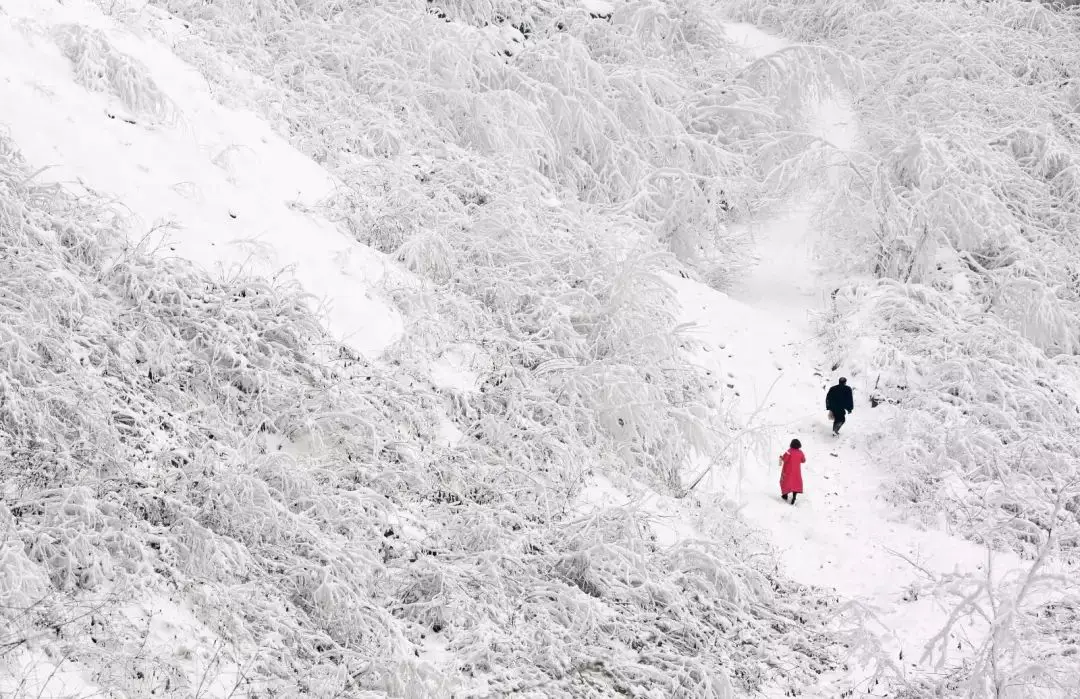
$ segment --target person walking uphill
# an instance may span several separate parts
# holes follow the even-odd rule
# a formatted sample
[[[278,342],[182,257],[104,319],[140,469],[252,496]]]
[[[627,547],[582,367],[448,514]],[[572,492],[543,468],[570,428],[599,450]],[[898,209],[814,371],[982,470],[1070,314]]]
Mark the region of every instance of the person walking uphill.
[[[801,448],[801,442],[797,439],[793,439],[790,444],[790,448],[778,458],[781,468],[780,481],[781,497],[786,501],[790,500],[790,504],[794,505],[798,494],[802,493],[803,488],[801,466],[806,460]]]
[[[853,412],[853,398],[852,389],[847,384],[846,378],[841,377],[836,385],[830,388],[826,396],[826,409],[831,413],[833,421],[833,435],[836,436],[846,420],[845,414]]]

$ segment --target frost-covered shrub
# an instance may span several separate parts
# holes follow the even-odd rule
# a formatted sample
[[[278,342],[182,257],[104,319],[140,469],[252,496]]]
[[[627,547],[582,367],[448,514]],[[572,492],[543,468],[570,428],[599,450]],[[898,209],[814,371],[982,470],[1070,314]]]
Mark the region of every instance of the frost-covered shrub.
[[[55,42],[65,56],[71,61],[76,81],[88,89],[114,95],[137,116],[144,116],[167,123],[175,121],[178,115],[174,102],[158,86],[149,73],[148,69],[137,60],[117,50],[103,31],[75,24],[58,26],[52,34]]]
[[[729,255],[734,266],[741,243],[725,232],[729,219],[750,209],[743,154],[735,143],[773,123],[773,96],[750,85],[721,47],[727,42],[714,13],[692,1],[671,9],[657,2],[620,6],[609,20],[591,17],[583,9],[551,3],[518,8],[436,8],[440,14],[464,14],[455,22],[415,12],[414,6],[317,3],[262,13],[254,20],[245,4],[226,2],[209,7],[164,3],[197,23],[205,37],[229,49],[227,61],[241,63],[284,91],[275,98],[247,89],[251,102],[286,130],[297,146],[358,187],[380,231],[397,230],[386,244],[395,252],[410,236],[408,223],[388,221],[387,207],[404,200],[440,209],[439,229],[457,231],[459,223],[442,210],[442,184],[460,181],[442,175],[443,168],[456,168],[464,149],[472,154],[472,174],[488,181],[515,185],[540,184],[539,196],[617,205],[628,213],[634,229],[648,231],[684,261],[719,271]],[[731,88],[706,117],[697,102],[720,83]],[[207,46],[190,41],[181,50],[208,63]],[[386,190],[389,195],[370,202],[364,183]],[[376,166],[358,155],[401,159]],[[207,65],[207,78],[220,82],[225,74]],[[262,42],[237,35],[245,30],[266,36]],[[406,217],[418,224],[424,212],[411,209]],[[533,255],[545,252],[535,238]]]
[[[522,425],[538,418],[520,402],[506,403],[500,394],[536,382],[538,403],[556,395],[583,440],[621,459],[632,471],[675,487],[686,456],[713,448],[699,379],[677,358],[669,298],[634,267],[660,268],[674,262],[663,258],[631,259],[660,245],[719,283],[739,264],[742,243],[726,227],[735,210],[749,211],[745,155],[684,124],[683,106],[732,68],[729,61],[704,59],[693,73],[685,68],[690,60],[714,55],[723,35],[715,16],[691,3],[678,14],[656,5],[634,6],[612,18],[614,30],[579,10],[552,5],[530,6],[526,33],[510,8],[461,6],[442,10],[455,22],[422,15],[406,20],[411,8],[355,5],[346,9],[318,3],[261,13],[256,22],[240,4],[224,2],[214,8],[166,4],[196,23],[204,35],[281,90],[275,101],[252,96],[253,105],[288,104],[288,134],[299,148],[326,164],[348,184],[327,209],[364,242],[392,255],[461,298],[441,308],[456,336],[426,325],[414,327],[408,340],[429,346],[431,332],[450,342],[486,336],[497,362],[487,379],[479,434],[486,440],[530,440]],[[564,364],[540,380],[532,370],[551,359]],[[617,371],[619,383],[604,385],[602,374]],[[623,39],[623,29],[655,47]],[[573,367],[571,382],[557,380]],[[724,130],[723,112],[713,130]]]

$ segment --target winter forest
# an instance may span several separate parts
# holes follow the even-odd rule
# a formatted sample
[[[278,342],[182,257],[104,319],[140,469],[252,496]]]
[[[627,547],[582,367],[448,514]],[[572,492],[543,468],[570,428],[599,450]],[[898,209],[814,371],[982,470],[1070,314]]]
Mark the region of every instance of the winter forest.
[[[1080,149],[1080,5],[1003,0],[0,0],[0,698],[169,698],[792,697],[1080,697]],[[798,504],[780,498],[778,459],[795,437],[806,455]],[[853,389],[854,410],[834,437],[824,395],[843,376]]]

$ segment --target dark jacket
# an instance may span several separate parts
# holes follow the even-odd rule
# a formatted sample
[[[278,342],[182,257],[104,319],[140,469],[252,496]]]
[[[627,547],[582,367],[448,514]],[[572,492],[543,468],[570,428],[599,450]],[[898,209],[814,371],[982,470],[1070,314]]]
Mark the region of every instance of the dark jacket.
[[[854,410],[852,389],[846,385],[837,384],[830,388],[826,397],[826,409],[833,412],[842,414],[842,411],[851,412]]]

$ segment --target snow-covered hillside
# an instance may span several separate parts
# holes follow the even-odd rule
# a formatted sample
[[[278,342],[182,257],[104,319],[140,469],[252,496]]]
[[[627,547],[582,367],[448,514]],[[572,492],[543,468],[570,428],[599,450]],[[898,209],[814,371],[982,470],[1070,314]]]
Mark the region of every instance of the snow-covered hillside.
[[[718,20],[702,8],[676,17],[659,4],[623,9],[611,19],[577,6],[538,6],[499,31],[467,9],[290,4],[0,3],[3,39],[5,295],[3,691],[18,696],[310,696],[648,693],[712,696],[805,683],[836,663],[833,643],[810,613],[827,599],[780,577],[739,525],[706,496],[694,508],[704,525],[696,538],[658,542],[647,513],[619,506],[579,516],[579,496],[593,474],[634,479],[677,494],[688,458],[712,453],[725,435],[704,374],[678,352],[674,298],[657,273],[670,268],[721,278],[738,266],[738,240],[727,234],[726,218],[749,214],[759,199],[740,138],[797,117],[727,44]],[[718,123],[731,121],[730,144],[716,141]]]
[[[1076,691],[1069,533],[1039,537],[986,513],[1025,501],[1016,519],[1053,529],[1073,509],[1072,489],[1029,467],[1023,497],[975,504],[962,479],[925,460],[929,444],[996,455],[999,422],[953,441],[932,431],[937,386],[872,379],[887,356],[918,369],[946,338],[893,346],[892,291],[929,304],[941,285],[918,286],[931,253],[877,255],[858,234],[883,186],[867,165],[909,128],[882,116],[905,87],[881,81],[881,63],[904,51],[845,39],[860,19],[958,21],[949,7],[815,3],[813,9],[764,0],[714,5],[697,0],[476,2],[295,0],[0,0],[0,629],[0,695],[18,697],[832,696],[859,691],[874,695],[1063,696]],[[1069,371],[1070,296],[1027,322],[1013,309],[983,314],[1012,334],[993,370],[1001,377],[1010,351],[1031,371]],[[1001,2],[988,12],[1040,47],[1061,46],[1072,19]],[[821,399],[837,368],[853,377],[861,402],[839,442],[826,435]],[[775,457],[792,435],[806,443],[808,491],[794,508],[777,499]],[[1071,157],[1062,147],[1015,157],[1063,202],[1071,202]],[[921,474],[944,516],[912,523],[883,496],[911,491]],[[1066,65],[1061,97],[1035,116],[1046,144],[1060,142],[1072,82]],[[1045,436],[1075,424],[1059,400],[1034,453],[1067,456]],[[985,289],[954,268],[960,252],[938,264],[955,297]],[[1043,89],[1052,57],[1030,49],[1020,79]],[[978,415],[1013,415],[1016,407],[991,395],[965,395]],[[981,46],[998,23],[964,25],[963,46]],[[1024,213],[1064,230],[1074,209]],[[799,45],[726,21],[730,15],[780,30]],[[947,204],[923,210],[924,228],[949,217]],[[993,555],[962,537],[1001,544],[1029,543]],[[942,302],[932,307],[967,329],[970,318]],[[929,202],[950,178],[917,182]],[[878,224],[902,228],[886,207]]]

